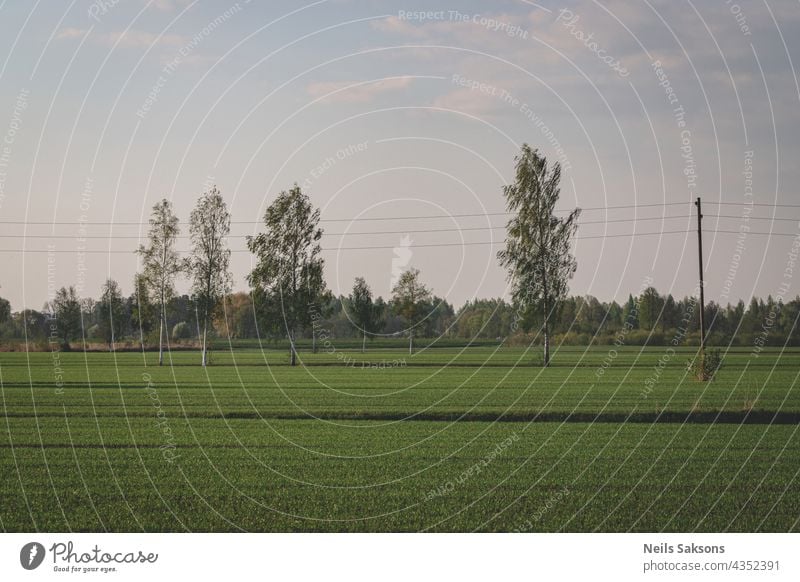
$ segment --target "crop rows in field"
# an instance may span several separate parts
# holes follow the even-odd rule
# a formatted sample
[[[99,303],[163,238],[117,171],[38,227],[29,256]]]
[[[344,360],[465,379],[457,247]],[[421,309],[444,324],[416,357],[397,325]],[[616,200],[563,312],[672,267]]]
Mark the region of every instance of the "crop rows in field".
[[[47,419],[34,426],[9,420],[14,439],[3,440],[2,522],[7,529],[150,530],[298,530],[311,531],[404,530],[508,530],[529,528],[536,531],[581,530],[789,530],[800,514],[797,478],[800,443],[795,426],[627,425],[476,423],[404,423],[388,427],[366,422],[348,428],[307,421],[273,421],[266,426],[245,421],[191,420],[176,428],[179,455],[175,463],[165,463],[160,450],[160,434],[140,418],[121,425],[104,422]],[[502,442],[510,443],[485,468],[481,463]],[[50,436],[41,446],[39,431]],[[103,446],[96,447],[98,435],[103,435]],[[549,500],[553,507],[541,515]]]
[[[160,368],[138,354],[59,354],[60,381],[56,381],[51,353],[0,355],[0,527],[7,530],[222,531],[487,531],[696,530],[787,531],[798,528],[800,451],[797,354],[768,351],[754,361],[749,353],[731,354],[715,382],[702,384],[687,378],[682,354],[661,368],[655,390],[642,392],[658,363],[661,351],[624,350],[598,375],[603,349],[561,351],[552,369],[508,364],[527,355],[521,350],[498,353],[482,347],[468,354],[427,351],[421,363],[375,370],[320,361],[307,367],[265,364],[259,352],[232,352],[205,370],[193,364],[195,353],[174,354],[174,365]],[[383,358],[386,354],[367,354],[363,358]],[[455,356],[462,364],[447,365]]]

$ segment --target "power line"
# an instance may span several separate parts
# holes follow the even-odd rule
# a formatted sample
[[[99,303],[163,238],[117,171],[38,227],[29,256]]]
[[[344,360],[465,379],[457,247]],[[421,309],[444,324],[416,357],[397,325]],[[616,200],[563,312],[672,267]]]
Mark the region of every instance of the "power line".
[[[321,218],[319,222],[357,222],[403,220],[442,219],[505,216],[514,214],[510,212],[488,212],[479,213],[403,216],[397,216],[346,218]],[[108,221],[71,221],[67,222],[59,221],[0,221],[0,224],[33,225],[42,225],[55,226],[59,225],[80,226],[148,226],[150,221],[133,222],[129,221],[114,222]],[[688,204],[683,202],[675,202],[671,203],[660,203],[604,206],[581,208],[582,212],[591,211],[647,208],[684,205]],[[261,220],[253,221],[232,221],[231,224],[262,224]],[[560,209],[553,212],[560,213],[570,213],[572,209]],[[189,223],[181,222],[183,226]]]
[[[50,249],[0,249],[4,253],[68,253],[99,254],[127,254],[132,255],[134,251],[115,250],[111,249],[106,250]],[[671,231],[662,231],[638,233],[630,233],[603,235],[576,236],[574,240],[581,240],[615,238],[680,234],[687,234],[694,231],[690,230],[675,230]],[[493,245],[504,244],[503,240],[492,241],[416,244],[410,246],[414,248],[430,248]],[[321,249],[325,251],[389,250],[396,249],[397,245],[384,246],[331,247]],[[745,234],[754,235],[792,237],[800,236],[792,233],[751,232]],[[725,230],[704,230],[703,233],[716,234],[741,234],[741,231]],[[232,249],[231,253],[250,253],[248,249]],[[177,252],[184,254],[189,251],[182,250]]]
[[[321,218],[319,222],[360,222],[406,220],[471,218],[479,218],[497,216],[510,216],[513,212],[500,211],[496,212],[428,215],[341,218]],[[9,220],[0,222],[7,225],[56,226],[148,226],[150,221],[19,221]],[[691,202],[671,202],[669,203],[656,203],[601,206],[580,208],[582,212],[665,207],[678,206],[685,206]],[[786,204],[753,203],[747,204],[730,202],[706,202],[706,204],[737,206],[751,206],[777,208],[800,208],[800,205]],[[249,221],[232,221],[231,224],[253,225],[262,223],[260,219]],[[651,220],[677,218],[684,216],[675,217],[643,217],[638,220]],[[570,213],[573,209],[557,209],[554,213]],[[705,215],[723,218],[742,218],[728,215]],[[753,219],[771,219],[768,217],[749,217]],[[790,218],[775,218],[775,220],[794,220]],[[187,225],[187,222],[180,222],[181,225]]]
[[[0,249],[0,252],[10,252],[61,253],[74,253],[78,252],[96,254],[133,254],[133,251],[111,250],[68,250],[56,249],[52,250],[42,249]],[[485,241],[471,242],[418,244],[410,245],[414,248],[448,247],[467,246],[489,245],[504,244],[503,240]],[[691,231],[681,230],[679,231],[664,231],[641,233],[633,233],[576,237],[574,239],[589,239],[660,235],[667,234],[684,234]],[[389,250],[397,248],[397,244],[388,246],[369,246],[347,247],[331,247],[321,249],[325,251],[362,250]],[[246,249],[233,249],[230,251],[234,253],[251,252]],[[182,250],[177,252],[184,254],[189,251]]]
[[[455,232],[478,231],[506,229],[505,225],[492,226],[449,228],[408,230],[363,232],[363,231],[335,233],[324,232],[324,236],[353,236],[390,235],[424,233]],[[0,238],[23,238],[46,239],[98,239],[102,240],[115,239],[144,240],[147,236],[121,235],[89,235],[85,236],[69,235],[29,235],[0,235]],[[692,215],[678,215],[680,216],[656,217],[647,217],[635,219],[620,219],[589,221],[579,222],[583,225],[588,225],[635,222],[640,220],[645,221],[679,219],[689,219]],[[245,238],[250,235],[230,235],[226,238]],[[177,239],[189,239],[189,236],[178,236]]]
[[[708,214],[704,214],[703,217],[710,217],[730,219],[762,220],[775,221],[783,221],[800,222],[800,218],[771,217],[760,217],[744,216],[728,215]]]
[[[505,229],[506,225],[489,226],[427,229],[414,229],[364,232],[364,231],[324,233],[325,236],[366,236],[416,234],[450,232],[462,232],[481,231]],[[0,238],[48,239],[83,240],[109,240],[113,239],[126,240],[146,240],[146,235],[55,235],[19,234],[13,235],[3,234]],[[591,225],[648,221],[683,219],[689,219],[694,215],[676,215],[672,216],[645,217],[588,221],[579,221],[579,225]],[[705,217],[710,217],[728,219],[739,219],[773,221],[800,222],[800,218],[770,217],[747,217],[732,215],[704,214]],[[235,239],[246,238],[251,235],[230,235],[226,238]],[[175,238],[190,240],[190,236],[183,235]],[[72,223],[58,223],[62,224],[74,224]],[[781,233],[771,233],[776,235]]]
[[[780,204],[758,203],[727,202],[718,201],[718,202],[704,201],[704,204],[718,205],[739,206],[751,206],[766,207],[789,208],[800,208],[800,205],[790,204]]]
[[[799,237],[800,233],[797,234],[793,233],[786,233],[764,232],[745,231],[729,230],[704,230],[703,233],[722,234],[735,234],[758,235],[776,236],[793,237]]]

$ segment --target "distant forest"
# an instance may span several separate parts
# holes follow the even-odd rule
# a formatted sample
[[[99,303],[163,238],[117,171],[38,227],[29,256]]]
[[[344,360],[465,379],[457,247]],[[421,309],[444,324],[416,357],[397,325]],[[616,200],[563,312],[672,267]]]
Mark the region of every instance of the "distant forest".
[[[123,297],[116,282],[108,281],[100,299],[78,298],[73,288],[62,288],[42,310],[13,311],[8,301],[0,297],[0,339],[8,350],[26,339],[33,350],[57,343],[63,349],[75,348],[84,344],[117,349],[128,347],[151,347],[158,344],[158,306],[142,293]],[[553,315],[553,340],[555,344],[580,345],[623,343],[629,345],[699,345],[699,305],[694,297],[674,298],[649,287],[637,296],[631,295],[624,303],[602,302],[591,296],[569,296],[558,303]],[[539,342],[540,315],[533,309],[526,312],[501,299],[474,299],[456,310],[449,302],[433,295],[422,310],[428,316],[416,326],[415,334],[419,337],[503,342],[507,345],[526,345]],[[709,345],[800,345],[800,330],[797,325],[800,312],[800,296],[785,303],[769,297],[723,306],[710,301],[704,308]],[[278,317],[262,322],[250,293],[238,292],[227,295],[213,313],[211,336],[220,339],[261,339],[268,342],[285,338],[286,332]],[[362,338],[362,331],[355,325],[350,297],[328,295],[312,308],[321,315],[314,324],[299,331],[298,338],[311,339],[315,331],[331,339]],[[189,345],[199,337],[197,307],[190,296],[180,295],[168,300],[166,317],[170,342]],[[375,301],[375,325],[367,340],[404,335],[408,325],[393,303],[379,297]]]

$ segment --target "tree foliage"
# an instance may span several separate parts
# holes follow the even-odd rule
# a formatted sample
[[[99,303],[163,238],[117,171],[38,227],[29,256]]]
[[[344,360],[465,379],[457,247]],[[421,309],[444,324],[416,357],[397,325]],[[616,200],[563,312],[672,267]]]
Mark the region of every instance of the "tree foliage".
[[[0,324],[4,324],[11,319],[11,309],[10,302],[4,298],[0,298]]]
[[[501,265],[507,268],[512,288],[512,299],[522,313],[532,308],[540,311],[543,321],[544,349],[544,366],[549,365],[549,344],[550,320],[559,300],[567,295],[569,281],[578,267],[570,249],[571,239],[577,229],[577,220],[581,210],[575,209],[565,217],[557,217],[554,212],[560,193],[561,166],[557,163],[549,168],[546,158],[524,143],[520,154],[516,159],[516,182],[504,188],[507,210],[514,215],[507,224],[506,248],[497,253]]]
[[[161,308],[153,303],[151,298],[149,286],[147,284],[145,276],[141,273],[137,273],[133,279],[134,290],[129,299],[129,303],[131,307],[130,326],[134,335],[139,335],[141,340],[144,342],[153,328],[153,324]]]
[[[178,218],[174,213],[170,202],[164,199],[153,206],[149,223],[148,242],[147,246],[141,245],[137,252],[143,261],[142,286],[137,280],[137,295],[149,298],[150,294],[158,300],[159,334],[159,365],[163,365],[163,345],[167,332],[167,305],[174,295],[175,278],[188,267],[180,257],[176,247],[176,242],[180,231]],[[140,316],[139,321],[142,328],[147,327]],[[138,310],[138,314],[143,314],[143,310]]]
[[[640,297],[638,318],[640,327],[647,330],[654,330],[663,314],[663,310],[665,303],[663,298],[654,287],[650,286],[643,291]]]
[[[325,292],[323,273],[324,260],[320,257],[321,249],[319,242],[323,231],[319,226],[320,211],[313,207],[308,197],[296,185],[287,192],[282,192],[266,211],[264,218],[265,232],[247,239],[248,248],[255,255],[256,263],[248,278],[258,304],[260,319],[280,317],[284,330],[290,341],[290,360],[292,365],[296,364],[295,338],[300,328],[311,325],[314,306]]]
[[[409,336],[409,353],[413,353],[413,341],[416,327],[420,324],[427,311],[426,307],[432,296],[431,291],[420,281],[420,273],[418,269],[411,268],[403,272],[392,290],[392,310],[405,319]]]
[[[227,337],[234,339],[253,338],[257,337],[253,302],[250,294],[245,292],[237,292],[228,295],[222,305],[223,308],[218,310],[214,319],[214,327],[218,336]]]
[[[210,191],[203,194],[198,201],[190,216],[190,234],[192,249],[187,265],[192,281],[192,286],[201,332],[202,365],[206,366],[208,362],[207,338],[209,325],[220,300],[225,296],[231,286],[230,261],[230,251],[227,246],[227,236],[229,235],[231,218],[227,206],[217,188],[213,187]]]
[[[76,340],[81,336],[82,325],[81,318],[81,304],[74,287],[70,286],[69,288],[61,287],[55,294],[49,306],[49,310],[55,318],[56,325],[62,344],[62,348],[66,350],[70,349],[70,342]]]
[[[362,334],[362,352],[365,351],[366,339],[369,334],[373,334],[377,332],[382,324],[381,319],[381,306],[377,306],[373,300],[372,292],[369,286],[363,277],[356,277],[353,288],[348,298],[347,304],[350,317]]]
[[[112,279],[107,279],[102,288],[101,295],[96,307],[98,315],[98,323],[100,336],[109,347],[109,349],[113,349],[117,337],[122,335],[118,331],[124,329],[125,323],[125,313],[122,294],[118,282]]]

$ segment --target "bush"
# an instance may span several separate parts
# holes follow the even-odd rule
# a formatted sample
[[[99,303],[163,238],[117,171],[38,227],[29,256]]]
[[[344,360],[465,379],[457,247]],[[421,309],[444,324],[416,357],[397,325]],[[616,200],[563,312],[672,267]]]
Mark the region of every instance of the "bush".
[[[647,345],[650,336],[650,332],[645,330],[639,329],[634,329],[627,332],[624,341],[625,345],[638,346],[642,346]]]
[[[581,345],[580,343],[579,334],[573,331],[572,331],[554,336],[553,340],[555,345],[576,346]]]
[[[713,380],[715,375],[722,365],[722,357],[719,349],[706,350],[704,354],[699,353],[696,357],[688,362],[688,368],[691,374],[698,380],[703,382]]]
[[[189,325],[185,322],[179,322],[173,327],[172,334],[172,340],[178,340],[190,338],[192,334]]]

